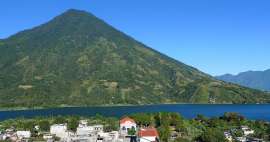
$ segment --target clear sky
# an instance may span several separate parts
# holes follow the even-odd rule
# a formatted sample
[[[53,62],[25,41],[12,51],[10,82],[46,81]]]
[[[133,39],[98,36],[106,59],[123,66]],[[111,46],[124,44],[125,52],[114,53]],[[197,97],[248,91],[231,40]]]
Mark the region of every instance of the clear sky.
[[[130,35],[136,39],[161,52],[180,61],[193,66],[203,71],[212,75],[218,75],[226,73],[230,73],[235,74],[243,71],[252,70],[264,70],[270,68],[270,0],[0,0],[0,38],[5,38],[19,31],[33,27],[48,21],[57,15],[71,8],[85,10],[92,13],[118,29]]]

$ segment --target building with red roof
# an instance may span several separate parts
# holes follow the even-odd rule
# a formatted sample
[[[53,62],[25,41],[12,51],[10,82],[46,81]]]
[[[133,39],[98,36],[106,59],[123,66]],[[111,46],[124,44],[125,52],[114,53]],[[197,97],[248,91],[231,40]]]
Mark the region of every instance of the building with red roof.
[[[122,135],[127,135],[129,130],[134,129],[136,132],[137,128],[137,125],[135,121],[129,117],[125,117],[121,119],[120,122],[120,131]]]
[[[158,142],[159,135],[157,129],[155,128],[143,128],[141,129],[140,129],[138,133],[139,141],[142,142]]]
[[[129,117],[125,117],[120,120],[120,124],[123,124],[128,122],[133,123],[135,123],[135,121]]]

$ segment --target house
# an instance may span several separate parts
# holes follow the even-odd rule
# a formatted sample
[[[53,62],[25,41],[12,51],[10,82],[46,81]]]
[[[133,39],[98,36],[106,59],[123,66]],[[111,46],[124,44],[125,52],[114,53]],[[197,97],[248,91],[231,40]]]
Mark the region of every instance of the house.
[[[77,130],[76,134],[80,136],[88,136],[93,135],[99,132],[103,132],[103,125],[97,125],[89,126],[80,124],[77,128]]]
[[[236,141],[239,142],[247,142],[247,138],[245,137],[236,137]]]
[[[230,132],[224,132],[224,135],[227,141],[232,142],[233,140],[233,138]]]
[[[13,141],[13,142],[18,140],[18,138],[16,134],[14,135],[13,135],[7,138],[11,141]]]
[[[125,117],[121,119],[120,122],[120,130],[121,134],[127,134],[129,130],[134,128],[136,131],[137,127],[136,122],[132,119],[128,117]]]
[[[95,132],[103,132],[103,125],[94,125],[91,127],[93,127]]]
[[[158,132],[156,128],[142,128],[144,129],[140,129],[138,133],[139,141],[140,142],[158,142],[159,136]]]
[[[182,137],[183,133],[184,132],[171,131],[170,140],[173,141],[177,139],[178,138]]]
[[[80,120],[79,125],[77,128],[77,130],[76,134],[80,136],[89,136],[94,134],[98,132],[102,132],[103,130],[103,125],[98,125],[88,126],[88,121],[86,120]]]
[[[84,127],[80,126],[78,127],[77,128],[76,134],[80,136],[87,136],[91,135],[94,131],[94,128],[90,126],[82,126]]]
[[[53,136],[51,134],[47,133],[46,133],[44,134],[43,135],[43,139],[48,140],[49,139],[53,139]]]
[[[34,128],[37,132],[38,131],[40,130],[40,126],[39,125],[35,125]]]
[[[254,130],[250,129],[248,126],[241,126],[241,128],[245,136],[251,135],[254,134]]]
[[[103,141],[108,142],[106,141],[111,142],[117,142],[117,141],[119,137],[119,133],[117,131],[113,131],[111,132],[106,133],[104,132],[100,132],[99,131],[97,140],[99,141]]]
[[[70,138],[65,141],[69,142],[95,142],[95,140],[91,139],[93,137],[83,136],[77,136],[73,137],[68,137]]]
[[[79,125],[79,127],[87,127],[88,125],[88,121],[86,120],[80,120]]]
[[[119,132],[117,131],[111,131],[113,132],[109,132],[109,136],[113,139],[111,140],[114,141],[118,140],[119,136]]]
[[[6,140],[4,138],[4,134],[0,134],[0,141]]]
[[[1,141],[5,141],[8,137],[7,134],[2,134],[0,139]]]
[[[264,140],[263,139],[255,138],[250,137],[249,139],[248,137],[248,141],[253,142],[264,142]]]
[[[18,138],[20,139],[27,138],[27,139],[31,137],[31,132],[29,131],[17,131],[16,133]]]
[[[69,136],[68,135],[67,128],[67,124],[55,124],[51,126],[50,129],[50,133],[57,136],[57,137],[62,138]]]

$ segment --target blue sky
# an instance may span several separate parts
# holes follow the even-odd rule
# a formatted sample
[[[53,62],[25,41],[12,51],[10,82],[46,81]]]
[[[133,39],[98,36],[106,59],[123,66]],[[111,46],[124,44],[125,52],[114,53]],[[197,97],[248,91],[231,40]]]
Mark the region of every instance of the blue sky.
[[[270,68],[270,0],[0,0],[0,38],[5,38],[19,31],[33,27],[48,21],[57,15],[71,8],[85,10],[99,17],[118,29],[130,35],[136,39],[161,52],[180,61],[193,66],[203,71],[212,75],[218,75],[226,73],[230,73],[235,74],[243,71],[252,70],[264,70]]]

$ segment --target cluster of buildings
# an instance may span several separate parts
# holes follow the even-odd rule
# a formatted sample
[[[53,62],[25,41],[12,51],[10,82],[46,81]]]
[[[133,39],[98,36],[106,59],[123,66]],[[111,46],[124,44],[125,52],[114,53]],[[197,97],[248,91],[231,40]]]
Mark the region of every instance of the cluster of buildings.
[[[47,134],[46,138],[43,136],[44,139],[48,138],[47,141],[53,141],[53,138],[56,137],[60,139],[60,141],[67,142],[118,142],[119,138],[119,132],[117,131],[108,132],[104,132],[103,127],[103,125],[93,125],[89,126],[87,121],[85,120],[81,120],[78,127],[77,128],[76,132],[69,131],[67,127],[67,124],[55,124],[51,126],[50,127],[50,135],[49,139]]]
[[[15,128],[11,127],[13,128],[6,129],[4,132],[0,132],[0,141],[10,140],[11,141],[28,141],[28,140],[31,136],[31,132],[29,131],[16,131]]]
[[[225,138],[230,142],[235,142],[233,141],[240,142],[265,142],[261,139],[260,139],[252,137],[252,135],[256,132],[247,126],[241,126],[240,131],[242,131],[243,135],[244,136],[238,137],[233,137],[232,134],[233,132],[237,131],[237,129],[233,129],[229,131],[225,132],[224,133]]]
[[[126,118],[121,119],[119,124],[120,126],[118,131],[105,132],[103,126],[104,125],[88,125],[88,120],[80,120],[79,124],[77,128],[76,132],[69,131],[67,125],[68,124],[54,124],[50,126],[50,131],[48,132],[42,133],[42,137],[43,141],[52,142],[56,141],[65,142],[159,142],[159,136],[158,132],[155,128],[151,127],[143,128],[139,128],[134,120],[128,117],[124,117]],[[17,142],[29,141],[32,135],[30,131],[17,131],[13,128],[4,131],[0,136],[0,140],[8,140],[12,141]],[[38,130],[38,126],[37,127]]]

